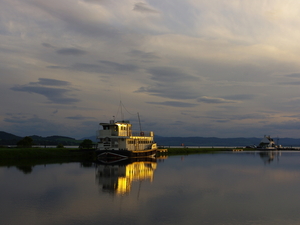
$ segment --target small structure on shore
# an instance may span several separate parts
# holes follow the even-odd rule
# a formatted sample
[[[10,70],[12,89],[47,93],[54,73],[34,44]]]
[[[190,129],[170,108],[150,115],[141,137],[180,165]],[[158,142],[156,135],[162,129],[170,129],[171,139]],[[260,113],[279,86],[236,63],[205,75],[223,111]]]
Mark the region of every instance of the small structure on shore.
[[[278,147],[275,143],[273,139],[270,136],[264,135],[264,137],[261,141],[258,146],[258,148],[269,149],[277,149]]]

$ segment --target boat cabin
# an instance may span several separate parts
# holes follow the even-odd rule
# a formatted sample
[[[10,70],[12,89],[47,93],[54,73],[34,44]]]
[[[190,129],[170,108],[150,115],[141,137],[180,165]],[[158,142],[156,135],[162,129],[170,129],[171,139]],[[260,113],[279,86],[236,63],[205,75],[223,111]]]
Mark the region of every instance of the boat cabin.
[[[154,133],[152,132],[136,131],[132,131],[132,126],[129,121],[116,121],[112,120],[108,123],[100,123],[102,130],[98,130],[97,133],[98,145],[97,150],[126,150],[135,151],[152,149],[154,142]]]
[[[260,149],[261,148],[272,149],[278,147],[275,144],[274,140],[269,136],[265,135],[264,137],[259,144]]]

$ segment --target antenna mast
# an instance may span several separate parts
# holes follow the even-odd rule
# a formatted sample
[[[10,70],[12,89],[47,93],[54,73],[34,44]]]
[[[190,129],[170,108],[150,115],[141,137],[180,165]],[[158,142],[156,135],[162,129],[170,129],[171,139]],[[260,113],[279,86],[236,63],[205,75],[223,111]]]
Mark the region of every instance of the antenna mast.
[[[121,101],[120,102],[120,106],[121,116],[121,120],[124,121],[124,115],[122,109],[123,105]]]
[[[142,129],[140,119],[139,113],[137,113],[139,122],[140,132],[142,132]]]

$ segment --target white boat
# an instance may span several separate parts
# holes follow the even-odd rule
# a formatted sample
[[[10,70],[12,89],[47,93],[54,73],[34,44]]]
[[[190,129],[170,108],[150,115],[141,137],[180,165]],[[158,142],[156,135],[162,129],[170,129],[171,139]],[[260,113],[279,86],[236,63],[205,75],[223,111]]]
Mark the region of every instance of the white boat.
[[[102,129],[97,131],[97,136],[98,142],[96,152],[98,154],[98,158],[110,158],[115,160],[119,159],[121,160],[129,158],[148,157],[155,156],[157,149],[157,145],[154,141],[154,132],[150,131],[132,131],[132,124],[128,121],[118,121],[110,120],[109,123],[100,123]]]
[[[278,146],[275,143],[273,139],[269,136],[265,135],[264,137],[259,144],[258,148],[273,150],[273,149],[277,149]]]

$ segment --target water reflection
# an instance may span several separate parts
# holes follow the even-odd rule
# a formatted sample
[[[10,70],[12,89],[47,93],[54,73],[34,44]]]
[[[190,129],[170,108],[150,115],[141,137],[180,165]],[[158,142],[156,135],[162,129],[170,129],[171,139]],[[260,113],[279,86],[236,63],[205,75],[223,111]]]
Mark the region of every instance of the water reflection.
[[[282,155],[278,152],[224,152],[216,154],[205,154],[181,156],[173,156],[163,160],[158,159],[150,161],[128,162],[113,164],[90,162],[50,162],[36,161],[32,162],[20,161],[0,165],[0,179],[3,181],[0,186],[0,206],[1,210],[0,224],[35,224],[44,225],[87,224],[91,225],[106,224],[110,225],[136,224],[151,225],[156,224],[172,225],[193,224],[222,225],[258,224],[265,225],[300,224],[300,216],[298,210],[300,206],[299,192],[300,186],[300,153],[281,151]],[[275,162],[280,156],[280,162]],[[265,167],[264,162],[269,163]]]
[[[20,171],[25,175],[29,175],[33,172],[35,168],[41,166],[46,167],[52,165],[74,163],[79,163],[81,168],[91,168],[95,167],[95,163],[93,161],[89,161],[79,162],[66,159],[66,160],[53,159],[47,160],[49,159],[15,159],[11,160],[4,160],[0,161],[0,167],[12,168],[14,167]]]
[[[96,180],[101,187],[103,192],[108,192],[113,194],[122,195],[130,192],[132,185],[132,183],[137,181],[141,182],[147,180],[151,182],[153,181],[154,172],[157,166],[157,163],[155,159],[146,159],[148,160],[136,161],[125,161],[117,163],[110,164],[104,163],[98,163],[96,166]]]
[[[264,163],[265,164],[269,164],[275,160],[273,159],[277,159],[278,162],[279,160],[280,155],[281,157],[281,152],[279,151],[280,152],[276,151],[266,151],[264,152],[259,152],[259,154]]]

